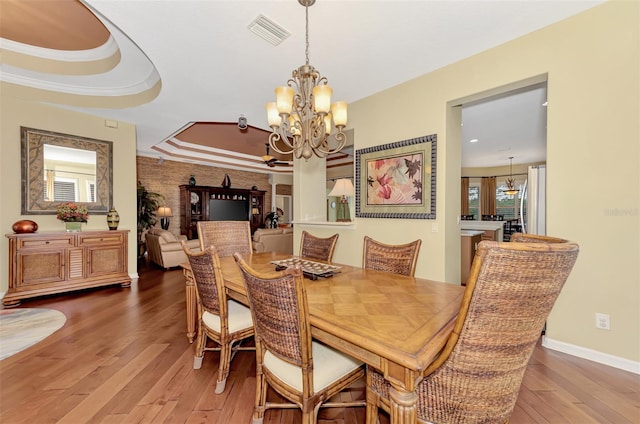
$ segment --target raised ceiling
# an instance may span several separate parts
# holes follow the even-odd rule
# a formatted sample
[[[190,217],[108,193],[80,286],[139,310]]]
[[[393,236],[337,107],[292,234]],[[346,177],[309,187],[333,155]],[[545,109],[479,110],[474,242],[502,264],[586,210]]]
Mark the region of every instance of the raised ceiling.
[[[287,167],[268,168],[261,159],[268,134],[264,104],[273,99],[273,87],[285,84],[292,70],[304,63],[304,8],[295,1],[134,1],[88,0],[82,3],[72,0],[2,0],[0,18],[2,53],[0,78],[4,87],[21,87],[30,98],[137,125],[138,155],[249,169],[261,172],[284,172]],[[494,1],[339,1],[319,0],[309,10],[310,63],[328,78],[336,99],[353,102],[593,7],[604,0],[562,1],[527,0],[516,2]],[[257,36],[246,27],[262,14],[292,34],[276,47]],[[525,129],[512,127],[519,119],[502,119],[499,125],[477,129],[484,140],[498,139],[503,131],[522,135]],[[508,155],[519,157],[520,142],[512,137],[511,145],[500,147],[492,160],[501,161]],[[467,120],[463,133],[475,131],[471,122],[487,122],[482,117]],[[251,126],[243,132],[235,125],[242,114]],[[510,112],[518,110],[519,100],[511,100]],[[334,158],[334,162],[348,163],[350,157]]]

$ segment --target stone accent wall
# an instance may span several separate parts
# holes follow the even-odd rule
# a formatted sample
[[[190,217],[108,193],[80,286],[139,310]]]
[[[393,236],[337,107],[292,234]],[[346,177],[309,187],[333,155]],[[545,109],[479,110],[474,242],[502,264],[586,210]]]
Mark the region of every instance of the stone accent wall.
[[[138,156],[136,160],[137,168],[137,179],[148,191],[162,194],[165,198],[165,205],[171,208],[173,215],[170,221],[169,231],[177,235],[180,235],[180,196],[179,185],[188,184],[191,175],[195,176],[197,185],[221,187],[225,173],[229,175],[231,182],[231,188],[249,189],[254,185],[260,190],[266,190],[265,197],[265,212],[271,211],[271,186],[268,182],[268,174],[256,173],[174,161],[166,160],[160,165],[158,159]],[[160,227],[159,221],[155,226]]]
[[[292,195],[293,190],[291,185],[285,185],[280,184],[276,185],[276,194],[279,195]]]

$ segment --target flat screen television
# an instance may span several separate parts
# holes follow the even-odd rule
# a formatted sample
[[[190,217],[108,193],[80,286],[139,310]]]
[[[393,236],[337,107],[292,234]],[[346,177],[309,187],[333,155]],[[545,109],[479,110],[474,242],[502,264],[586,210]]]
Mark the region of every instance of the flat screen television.
[[[216,221],[249,221],[249,204],[248,200],[211,199],[209,201],[209,220]]]

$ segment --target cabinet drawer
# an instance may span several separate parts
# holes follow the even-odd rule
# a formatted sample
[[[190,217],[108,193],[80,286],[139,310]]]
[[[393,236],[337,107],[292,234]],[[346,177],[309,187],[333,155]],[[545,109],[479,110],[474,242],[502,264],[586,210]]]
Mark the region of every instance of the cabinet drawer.
[[[18,250],[27,249],[59,248],[72,247],[74,244],[74,238],[72,234],[68,236],[63,236],[52,238],[53,237],[41,238],[22,238],[18,239]]]
[[[106,244],[121,244],[123,241],[123,233],[118,232],[116,233],[105,233],[98,235],[95,234],[79,235],[78,240],[78,247],[87,246],[98,246]]]

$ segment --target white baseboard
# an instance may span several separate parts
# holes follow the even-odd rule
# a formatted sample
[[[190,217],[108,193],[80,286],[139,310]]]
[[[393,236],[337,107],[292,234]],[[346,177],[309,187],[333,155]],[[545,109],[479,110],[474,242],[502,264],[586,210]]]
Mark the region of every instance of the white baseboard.
[[[133,284],[134,284],[138,282],[139,277],[138,273],[131,273],[133,274],[129,274],[130,279],[131,277],[132,283]]]
[[[542,345],[547,348],[578,357],[602,364],[626,371],[636,374],[640,374],[640,362],[630,360],[590,349],[554,340],[543,335],[542,341]]]

